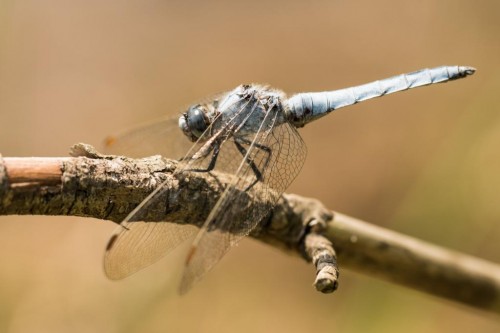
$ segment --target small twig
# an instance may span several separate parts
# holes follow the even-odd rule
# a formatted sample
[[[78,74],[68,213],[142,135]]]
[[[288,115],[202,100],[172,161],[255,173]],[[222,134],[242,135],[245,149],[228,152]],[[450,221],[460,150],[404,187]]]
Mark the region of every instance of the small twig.
[[[341,267],[350,269],[488,311],[500,314],[500,267],[496,264],[443,248],[330,211],[316,200],[288,194],[282,197],[271,215],[251,236],[295,255],[299,255],[313,261],[318,272],[315,287],[325,292],[337,287],[334,244]],[[173,173],[177,162],[156,156],[143,159],[135,159],[100,155],[87,146],[77,145],[71,158],[0,158],[0,215],[67,215],[91,217],[118,222],[161,182],[167,180],[168,188],[163,199],[149,209],[143,220],[152,221],[166,220],[176,223],[187,223],[198,225],[202,223],[223,189],[227,175],[215,173],[206,174],[196,173],[178,180]],[[262,204],[255,198],[254,205]]]
[[[325,237],[319,233],[313,232],[307,233],[304,243],[304,245],[307,250],[308,254],[316,268],[316,277],[314,285],[318,291],[325,293],[330,293],[334,291],[338,288],[338,279],[339,273],[336,255],[331,242]]]

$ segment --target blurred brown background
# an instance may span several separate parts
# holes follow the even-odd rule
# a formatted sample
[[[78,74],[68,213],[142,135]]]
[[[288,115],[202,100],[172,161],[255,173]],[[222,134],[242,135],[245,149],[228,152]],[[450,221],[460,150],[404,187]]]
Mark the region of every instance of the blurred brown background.
[[[66,156],[71,144],[84,142],[99,146],[105,136],[161,116],[180,112],[191,103],[244,82],[264,82],[290,93],[341,88],[423,68],[444,65],[472,65],[479,70],[472,78],[394,95],[340,110],[300,131],[310,150],[304,169],[288,191],[319,199],[332,209],[463,252],[500,263],[500,4],[497,0],[469,1],[259,1],[28,1],[1,0],[0,11],[0,152],[5,156]],[[158,264],[121,282],[107,281],[101,267],[103,250],[114,224],[76,217],[0,217],[0,332],[327,332],[454,332],[459,331],[499,332],[499,319],[456,305],[343,269],[340,288],[334,295],[321,295],[312,289],[313,269],[305,263],[252,240],[244,240],[184,298],[174,294],[183,256],[180,250]]]

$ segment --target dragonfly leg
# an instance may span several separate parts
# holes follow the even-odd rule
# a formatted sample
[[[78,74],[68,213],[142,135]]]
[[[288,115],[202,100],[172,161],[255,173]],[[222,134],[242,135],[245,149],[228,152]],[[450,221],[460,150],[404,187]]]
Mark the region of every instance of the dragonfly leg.
[[[219,143],[215,143],[212,148],[212,156],[209,165],[204,169],[189,169],[186,171],[195,172],[209,172],[213,170],[215,166],[220,150],[220,145]]]
[[[259,169],[255,164],[253,160],[248,157],[246,157],[245,161],[251,168],[254,173],[256,178],[244,191],[246,192],[250,190],[258,181],[262,181],[263,179],[262,173]],[[237,148],[241,154],[245,157],[248,151],[242,144],[250,145],[252,143],[245,139],[241,138],[235,139],[234,142]],[[270,148],[266,146],[255,143],[254,144],[255,147],[264,151],[267,155],[264,165],[262,169],[265,170],[269,162],[272,153]]]
[[[265,169],[267,166],[270,160],[272,153],[272,151],[270,147],[256,143],[254,143],[254,146],[259,149],[260,149],[266,153],[268,154],[264,163],[263,169]],[[248,140],[244,138],[238,138],[234,140],[237,141],[239,141],[240,144],[245,144],[249,146],[251,145],[251,141]]]

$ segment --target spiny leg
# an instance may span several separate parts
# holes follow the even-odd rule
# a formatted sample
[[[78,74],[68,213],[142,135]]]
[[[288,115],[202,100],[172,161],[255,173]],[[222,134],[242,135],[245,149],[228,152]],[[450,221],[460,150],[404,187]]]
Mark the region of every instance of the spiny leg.
[[[216,143],[214,143],[211,150],[213,151],[212,156],[209,164],[206,169],[189,169],[186,171],[195,172],[209,172],[213,170],[215,166],[220,150],[220,145],[217,141]]]
[[[246,157],[248,150],[243,147],[242,143],[250,145],[250,141],[242,138],[235,139],[234,142],[236,146],[239,151],[245,158],[246,163],[250,166],[256,177],[256,178],[244,191],[246,192],[252,188],[258,181],[262,181],[263,179],[262,173],[259,169],[255,164],[253,160],[248,157]],[[271,155],[271,150],[269,147],[254,143],[255,147],[267,153],[267,156],[262,169],[265,170],[269,162]]]
[[[254,146],[259,149],[260,149],[267,154],[266,161],[265,159],[264,166],[261,168],[264,170],[266,169],[270,160],[272,153],[272,149],[269,147],[261,144],[255,143],[254,142]],[[240,137],[241,138],[235,138],[235,141],[239,141],[241,143],[245,144],[249,146],[252,144],[251,141],[248,140]]]

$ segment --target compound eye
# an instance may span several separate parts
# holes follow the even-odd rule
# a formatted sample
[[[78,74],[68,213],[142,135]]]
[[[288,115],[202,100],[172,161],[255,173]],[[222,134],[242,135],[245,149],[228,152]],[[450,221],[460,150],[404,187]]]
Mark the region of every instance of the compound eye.
[[[191,106],[188,110],[186,114],[187,125],[192,134],[197,138],[201,136],[209,126],[209,122],[208,118],[200,105],[194,105],[196,106]]]

